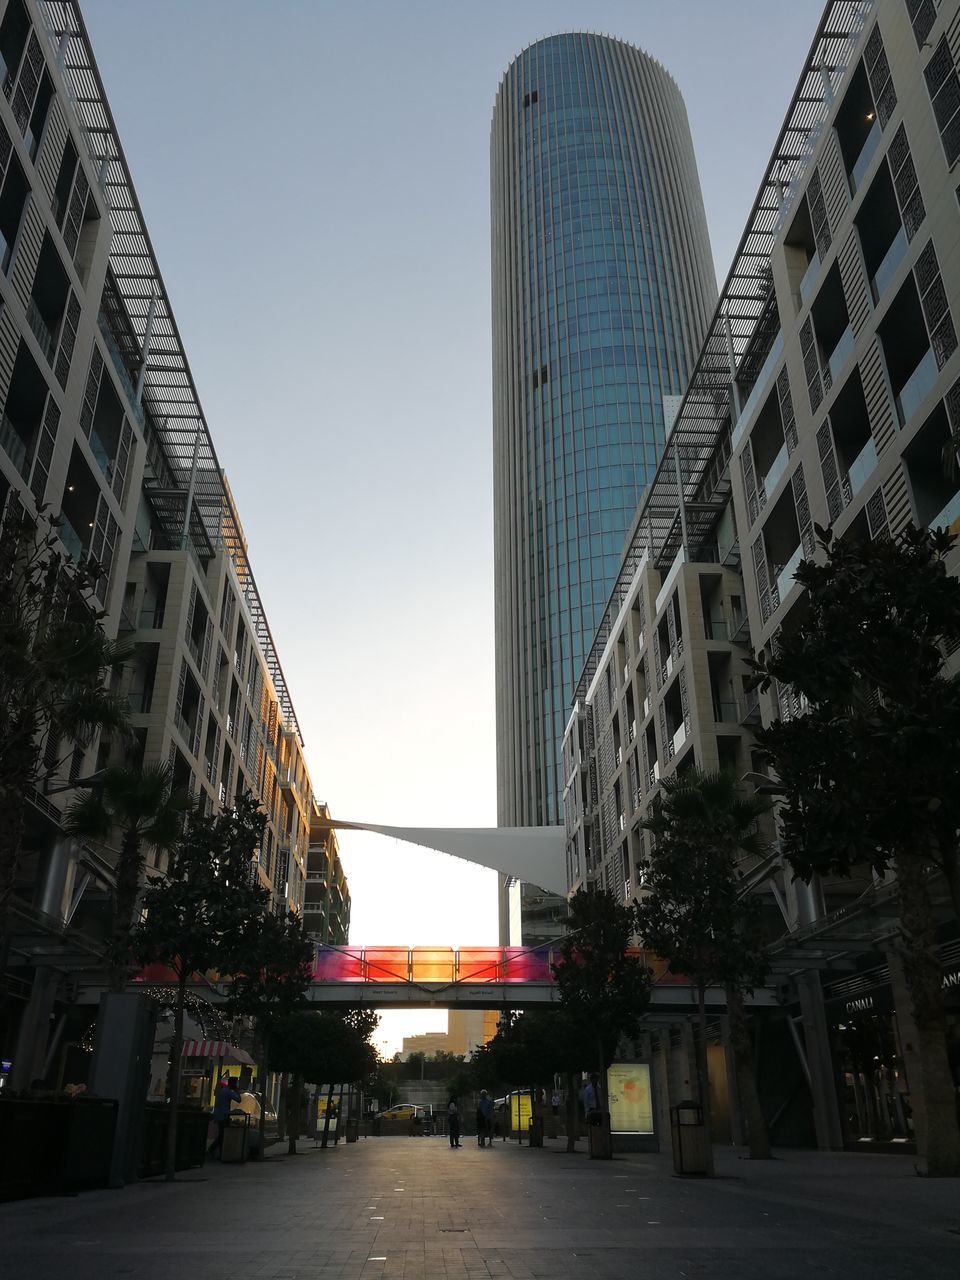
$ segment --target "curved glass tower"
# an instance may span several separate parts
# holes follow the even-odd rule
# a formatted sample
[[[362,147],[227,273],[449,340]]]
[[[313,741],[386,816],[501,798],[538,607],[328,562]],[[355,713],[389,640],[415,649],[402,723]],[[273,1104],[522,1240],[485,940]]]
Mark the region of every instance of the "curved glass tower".
[[[643,490],[651,478],[664,441],[664,398],[683,392],[716,301],[716,284],[694,152],[682,95],[663,67],[636,47],[608,37],[574,33],[545,38],[526,49],[509,65],[494,106],[491,143],[496,665],[497,686],[498,820],[502,826],[562,823],[560,748],[570,700],[619,567],[623,544]]]

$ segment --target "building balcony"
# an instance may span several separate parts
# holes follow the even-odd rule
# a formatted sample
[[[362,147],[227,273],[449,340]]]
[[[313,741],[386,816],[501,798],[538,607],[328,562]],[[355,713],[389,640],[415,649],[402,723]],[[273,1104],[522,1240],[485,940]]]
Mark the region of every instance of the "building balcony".
[[[112,483],[114,471],[113,461],[106,447],[96,432],[91,430],[88,440],[89,447],[98,466],[108,481]]]
[[[85,550],[82,540],[67,517],[61,513],[58,522],[58,536],[66,551],[75,561],[79,561],[84,554]]]
[[[165,610],[164,606],[151,605],[143,608],[139,614],[138,627],[142,630],[159,630],[163,627]]]
[[[669,745],[669,752],[670,758],[673,758],[682,748],[687,738],[687,729],[685,724],[681,724],[677,729],[670,740]]]
[[[854,337],[852,328],[848,325],[841,336],[830,355],[827,362],[832,382],[836,384],[845,365],[852,356],[854,349]]]
[[[26,309],[26,317],[33,333],[46,358],[48,363],[52,365],[56,346],[55,334],[38,308],[32,296],[28,301]]]
[[[861,184],[882,139],[882,132],[878,122],[874,121],[873,125],[853,166],[850,175],[851,194],[855,194]]]
[[[736,448],[754,411],[769,389],[774,369],[783,350],[783,332],[779,331],[763,364],[756,380],[741,410],[731,437],[731,449]]]
[[[24,479],[28,477],[27,447],[10,418],[4,413],[0,422],[0,445],[13,463],[17,470]]]
[[[132,380],[107,319],[101,311],[98,319],[99,329],[112,363],[126,394],[130,410],[142,428],[145,424],[144,412],[141,405],[137,403],[136,391]]]
[[[851,501],[862,489],[877,466],[877,456],[875,442],[871,437],[851,465],[845,479],[845,490],[847,497],[847,501]]]
[[[878,303],[905,256],[909,245],[905,230],[902,226],[889,248],[885,256],[870,282],[874,304]]]
[[[949,529],[956,521],[960,520],[960,492],[959,490],[930,522],[928,527],[932,529],[937,528]]]
[[[928,348],[925,354],[916,367],[896,398],[896,406],[901,427],[906,426],[919,406],[931,391],[937,379],[938,371],[933,351]]]
[[[781,605],[795,584],[795,572],[803,557],[802,546],[798,546],[787,562],[776,574],[776,584],[779,601]]]
[[[739,722],[740,718],[740,713],[738,705],[735,701],[715,701],[713,705],[714,719],[715,723],[730,723],[735,724]]]
[[[802,304],[808,302],[813,289],[814,284],[819,276],[820,264],[819,254],[815,252],[808,265],[799,286],[799,294]]]
[[[767,499],[769,500],[786,470],[789,463],[790,456],[786,442],[784,442],[762,481],[762,487]]]

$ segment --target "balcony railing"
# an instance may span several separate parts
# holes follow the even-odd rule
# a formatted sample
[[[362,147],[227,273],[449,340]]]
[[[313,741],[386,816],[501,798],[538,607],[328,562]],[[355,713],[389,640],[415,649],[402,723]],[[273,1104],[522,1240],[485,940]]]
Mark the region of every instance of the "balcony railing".
[[[901,226],[873,277],[870,283],[874,302],[878,303],[907,252],[908,242],[905,229]]]
[[[106,478],[112,481],[113,473],[113,461],[108,450],[96,432],[91,430],[88,441],[92,453],[98,465]]]
[[[929,528],[943,528],[947,529],[960,518],[960,489],[942,509],[938,515],[929,522]]]
[[[738,723],[740,716],[738,704],[734,701],[716,701],[713,705],[715,723]]]
[[[851,192],[855,193],[860,185],[882,138],[882,132],[878,122],[874,121],[873,125],[852,168],[850,175]]]
[[[58,523],[58,536],[67,552],[75,561],[79,561],[84,554],[85,549],[82,540],[67,517],[61,513]]]
[[[819,254],[815,252],[807,267],[799,287],[800,300],[804,303],[808,301],[813,285],[819,274],[820,263]]]
[[[139,628],[145,630],[157,630],[162,629],[164,622],[164,614],[165,610],[164,606],[154,606],[143,607],[140,613],[139,620]]]
[[[919,406],[933,388],[938,375],[936,361],[932,349],[928,349],[896,398],[896,405],[901,426],[906,426]]]
[[[135,388],[107,319],[101,311],[98,320],[100,332],[117,374],[126,393],[130,408],[142,428],[145,423],[143,408],[137,403]]]
[[[847,474],[849,501],[858,494],[877,466],[877,454],[874,440],[872,436],[863,447],[857,457],[851,465]]]
[[[786,564],[776,575],[777,589],[781,603],[785,600],[793,586],[795,572],[803,557],[802,545],[797,547]]]
[[[27,303],[26,314],[29,325],[46,357],[47,361],[52,364],[56,344],[54,334],[31,296]]]
[[[681,724],[673,735],[670,741],[670,752],[671,758],[678,753],[685,743],[687,736],[686,724]]]
[[[854,350],[854,336],[849,323],[835,346],[828,359],[828,366],[833,384],[838,381],[839,376]]]
[[[768,500],[770,498],[787,468],[790,457],[786,442],[785,441],[772,463],[763,480],[762,486]]]
[[[723,641],[727,639],[728,635],[726,621],[722,610],[706,615],[704,621],[705,635],[708,640]]]
[[[27,447],[10,418],[4,413],[0,422],[0,445],[7,454],[22,477],[26,479],[28,474],[27,457]]]

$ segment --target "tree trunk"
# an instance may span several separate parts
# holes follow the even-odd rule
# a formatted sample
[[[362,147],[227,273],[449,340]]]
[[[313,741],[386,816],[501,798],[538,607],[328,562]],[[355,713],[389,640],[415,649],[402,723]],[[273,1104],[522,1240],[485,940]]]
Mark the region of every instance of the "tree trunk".
[[[577,1131],[578,1127],[577,1121],[578,1117],[577,1100],[574,1087],[574,1077],[572,1072],[567,1072],[564,1077],[566,1101],[567,1152],[572,1154],[575,1150],[575,1145],[578,1135]]]
[[[330,1083],[328,1090],[321,1144],[321,1149],[326,1149],[328,1144],[329,1133],[334,1085]],[[339,1126],[339,1117],[338,1119],[338,1128]]]
[[[175,1178],[176,1166],[177,1129],[180,1099],[181,1058],[182,1054],[184,1009],[186,989],[188,974],[184,973],[179,976],[174,1017],[174,1028],[171,1046],[171,1056],[168,1074],[169,1109],[165,1156],[165,1179],[172,1182]]]
[[[299,1136],[300,1124],[300,1112],[302,1085],[302,1075],[294,1073],[287,1093],[288,1109],[288,1156],[297,1154],[297,1140]]]
[[[712,1128],[707,1057],[707,1020],[705,1002],[705,989],[702,983],[697,987],[698,1001],[698,1033],[696,1049],[697,1072],[705,1134],[706,1156],[706,1176],[714,1176],[714,1167],[712,1143]]]
[[[119,992],[123,990],[129,975],[130,963],[130,940],[140,883],[142,866],[141,843],[138,829],[132,828],[124,831],[116,867],[116,883],[110,951],[109,986],[111,991]]]
[[[259,1149],[260,1159],[265,1157],[265,1140],[267,1096],[266,1089],[268,1053],[267,1037],[268,1033],[265,1028],[261,1026],[260,1033],[260,1057],[258,1069],[259,1073],[260,1112],[259,1117]]]
[[[942,969],[936,949],[936,931],[927,891],[925,866],[919,858],[906,856],[898,860],[896,868],[899,894],[901,935],[899,945],[917,1033],[920,1080],[926,1119],[926,1149],[927,1173],[932,1176],[960,1176],[960,1128],[957,1121],[956,1101],[948,1055],[942,981]]]
[[[608,1110],[607,1101],[607,1092],[606,1069],[604,1059],[603,1035],[598,1035],[597,1049],[598,1053],[598,1078],[597,1099],[601,1113],[605,1116]]]
[[[731,1047],[733,1051],[740,1104],[747,1131],[748,1144],[751,1159],[769,1159],[771,1155],[768,1129],[761,1105],[754,1068],[753,1051],[744,1006],[743,994],[738,988],[727,988],[726,995]]]

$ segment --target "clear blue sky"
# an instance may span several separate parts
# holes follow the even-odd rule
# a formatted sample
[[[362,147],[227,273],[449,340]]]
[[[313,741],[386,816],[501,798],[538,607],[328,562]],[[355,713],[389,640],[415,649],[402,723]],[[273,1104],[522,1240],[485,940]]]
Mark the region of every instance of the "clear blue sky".
[[[589,29],[623,37],[657,57],[676,78],[687,102],[718,274],[724,278],[823,6],[816,0],[474,0],[137,0],[84,0],[83,12],[211,429],[239,505],[254,567],[302,726],[315,790],[341,818],[427,825],[493,825],[496,821],[493,665],[488,153],[491,107],[503,69],[523,46],[552,31]],[[493,874],[371,837],[350,836],[342,843],[354,898],[353,942],[463,944],[497,940]],[[442,1026],[444,1014],[397,1015],[384,1023],[384,1044],[395,1045],[401,1032]]]

